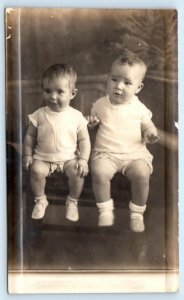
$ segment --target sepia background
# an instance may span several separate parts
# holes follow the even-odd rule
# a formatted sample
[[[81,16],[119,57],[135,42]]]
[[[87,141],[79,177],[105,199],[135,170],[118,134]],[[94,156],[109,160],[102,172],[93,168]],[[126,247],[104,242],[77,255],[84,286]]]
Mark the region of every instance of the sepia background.
[[[6,12],[6,94],[7,118],[6,127],[7,131],[8,209],[8,261],[9,270],[42,270],[74,272],[78,271],[139,272],[168,272],[178,270],[178,207],[177,186],[178,182],[177,161],[177,150],[173,143],[172,137],[177,136],[177,14],[175,10],[61,9],[17,8]],[[165,143],[149,146],[149,150],[154,156],[153,165],[154,169],[150,182],[150,191],[145,219],[146,229],[144,233],[136,234],[129,230],[129,218],[128,203],[130,199],[130,193],[129,184],[123,176],[116,176],[112,182],[112,194],[115,201],[116,224],[111,229],[100,229],[96,227],[98,214],[91,186],[90,173],[87,177],[79,205],[80,219],[75,225],[65,220],[65,209],[64,204],[67,193],[67,182],[64,176],[55,174],[48,180],[47,193],[50,204],[43,220],[38,222],[31,220],[30,215],[33,204],[33,199],[29,184],[29,174],[22,169],[22,145],[28,122],[27,115],[43,105],[42,101],[41,80],[43,71],[51,64],[63,62],[73,64],[77,70],[78,76],[77,86],[80,92],[71,104],[85,115],[89,115],[92,104],[98,97],[105,95],[107,74],[111,64],[124,47],[138,53],[148,64],[149,68],[144,82],[145,86],[139,95],[140,100],[153,112],[153,120],[156,125],[167,138]],[[94,133],[90,138],[93,143]]]

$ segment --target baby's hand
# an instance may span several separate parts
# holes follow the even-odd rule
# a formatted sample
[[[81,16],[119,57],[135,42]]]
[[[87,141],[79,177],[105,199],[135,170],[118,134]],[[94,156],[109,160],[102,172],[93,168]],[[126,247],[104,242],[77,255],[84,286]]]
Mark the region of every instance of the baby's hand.
[[[157,130],[155,126],[151,126],[149,127],[143,131],[143,137],[142,142],[144,145],[149,144],[147,143],[153,144],[158,142],[160,138],[158,135],[158,134]]]
[[[87,176],[89,170],[88,166],[88,162],[84,159],[83,158],[79,158],[77,162],[75,167],[78,171],[78,176],[83,177]]]
[[[23,158],[23,166],[26,170],[30,170],[29,169],[33,162],[33,157],[30,155],[25,155]]]
[[[158,142],[160,138],[159,137],[157,134],[151,133],[149,134],[145,134],[142,140],[142,142],[145,146],[147,143],[153,144]]]
[[[88,127],[90,128],[94,128],[96,126],[100,123],[100,121],[96,116],[92,117],[94,116],[87,116],[86,118],[88,122]]]

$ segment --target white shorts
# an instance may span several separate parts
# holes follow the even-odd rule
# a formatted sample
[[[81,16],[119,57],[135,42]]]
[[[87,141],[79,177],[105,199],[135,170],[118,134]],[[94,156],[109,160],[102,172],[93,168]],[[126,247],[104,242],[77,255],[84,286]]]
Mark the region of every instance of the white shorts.
[[[64,173],[64,172],[66,169],[67,168],[71,165],[72,165],[74,161],[77,161],[77,159],[73,159],[71,160],[58,162],[54,163],[56,162],[49,162],[50,167],[49,174],[50,175],[56,171],[57,172],[59,172]]]
[[[149,152],[147,153],[133,153],[129,154],[121,155],[121,158],[113,156],[112,154],[101,152],[93,152],[91,159],[91,161],[93,161],[97,159],[104,159],[108,160],[111,164],[115,168],[116,172],[119,172],[125,175],[127,166],[131,163],[136,160],[141,160],[146,162],[150,170],[150,175],[153,171],[152,161],[153,157]]]

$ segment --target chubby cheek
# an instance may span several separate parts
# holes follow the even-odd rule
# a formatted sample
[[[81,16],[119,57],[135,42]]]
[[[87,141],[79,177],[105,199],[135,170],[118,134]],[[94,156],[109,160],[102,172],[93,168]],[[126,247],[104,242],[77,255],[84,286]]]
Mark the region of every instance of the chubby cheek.
[[[45,93],[43,93],[43,99],[45,100],[49,99],[49,95]]]
[[[60,95],[57,99],[59,103],[60,102],[63,103],[61,102],[66,101],[67,97],[63,95],[61,97]]]
[[[108,83],[107,86],[107,93],[110,93],[108,94],[112,93],[113,87],[112,83]]]
[[[137,88],[135,88],[131,90],[131,94],[134,95],[135,95],[139,92]]]

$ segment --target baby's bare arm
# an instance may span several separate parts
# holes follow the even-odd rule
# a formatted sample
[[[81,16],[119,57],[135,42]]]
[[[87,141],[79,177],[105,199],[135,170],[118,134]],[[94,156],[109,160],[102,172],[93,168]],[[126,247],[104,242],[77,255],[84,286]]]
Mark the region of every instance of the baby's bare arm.
[[[35,144],[37,133],[37,128],[31,123],[30,123],[24,140],[23,151],[23,166],[28,170],[31,165],[33,161],[33,156],[32,158],[33,152],[33,151]]]
[[[80,154],[77,162],[76,167],[78,170],[78,175],[82,177],[86,176],[88,172],[88,162],[90,154],[91,148],[90,140],[88,131],[86,125],[85,127],[81,129],[78,133],[78,138],[79,148]]]
[[[152,121],[150,120],[148,123],[144,124],[143,123],[141,128],[142,130],[142,137],[143,135],[142,142],[143,144],[152,143],[150,144],[157,143],[159,141],[160,137],[159,137],[157,129]]]

